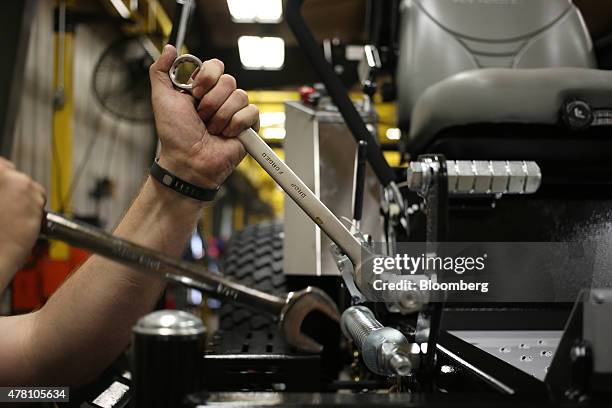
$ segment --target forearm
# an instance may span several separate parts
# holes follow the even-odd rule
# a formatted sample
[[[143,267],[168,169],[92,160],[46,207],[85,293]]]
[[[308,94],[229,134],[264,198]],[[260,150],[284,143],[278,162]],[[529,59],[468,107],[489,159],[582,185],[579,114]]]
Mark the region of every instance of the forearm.
[[[19,269],[20,270],[26,263],[25,255],[19,251],[14,246],[8,245],[8,243],[0,239],[0,296],[1,296]]]
[[[16,272],[18,268],[17,264],[11,259],[8,259],[8,257],[0,254],[0,297],[2,296],[12,279]]]
[[[152,309],[166,284],[161,280],[97,256],[93,256],[66,281],[41,310],[31,316],[30,339],[27,343],[27,356],[34,371],[30,377],[34,381],[45,383],[51,381],[66,384],[75,384],[86,380],[107,366],[129,343],[131,328],[138,318]],[[201,209],[201,204],[191,199],[180,196],[148,178],[137,198],[115,231],[115,235],[175,257],[180,257],[195,226]]]
[[[29,384],[77,384],[88,380],[111,362],[129,342],[132,327],[137,319],[152,308],[164,286],[163,282],[107,260],[94,256],[83,265],[56,293],[40,311],[29,315],[0,319],[0,339],[0,383]],[[211,60],[204,63],[194,79],[193,95],[177,92],[169,78],[169,73],[178,53],[174,47],[166,45],[157,61],[150,68],[151,89],[156,128],[161,142],[160,163],[171,172],[196,185],[207,188],[220,186],[246,154],[237,137],[242,130],[258,126],[259,112],[254,105],[250,105],[246,93],[236,88],[236,79],[223,73],[222,61]],[[202,205],[191,199],[182,197],[149,179],[134,203],[115,232],[119,236],[178,258],[197,222]],[[22,218],[36,222],[30,232],[36,236],[39,232],[40,215],[33,216],[31,211]],[[39,211],[45,205],[42,187],[38,186],[40,206]],[[23,191],[31,191],[31,183],[22,180]]]

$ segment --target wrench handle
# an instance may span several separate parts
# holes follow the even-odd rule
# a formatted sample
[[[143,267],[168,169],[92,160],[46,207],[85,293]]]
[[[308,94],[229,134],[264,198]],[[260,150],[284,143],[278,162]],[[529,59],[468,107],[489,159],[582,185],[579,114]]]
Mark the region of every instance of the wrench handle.
[[[359,242],[339,220],[319,199],[293,171],[274,152],[259,136],[254,130],[249,128],[241,133],[238,138],[244,146],[246,150],[277,183],[289,196],[348,256],[354,265],[358,265],[361,258],[361,246]]]
[[[280,317],[286,303],[286,299],[256,290],[213,273],[196,264],[176,259],[151,249],[136,244],[89,225],[62,217],[57,214],[48,212],[43,215],[41,235],[49,239],[55,239],[86,250],[125,265],[164,279],[173,282],[200,290],[208,295],[240,303],[248,307],[271,314],[276,317]]]

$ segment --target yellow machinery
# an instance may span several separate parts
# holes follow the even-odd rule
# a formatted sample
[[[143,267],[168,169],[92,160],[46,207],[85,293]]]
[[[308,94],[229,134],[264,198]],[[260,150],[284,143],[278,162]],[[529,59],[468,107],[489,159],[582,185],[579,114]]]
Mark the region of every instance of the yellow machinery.
[[[57,3],[58,11],[58,21],[54,35],[54,91],[55,89],[53,119],[51,177],[50,202],[52,211],[70,213],[71,207],[69,193],[72,177],[72,146],[73,88],[72,78],[73,62],[73,27],[66,22],[67,9],[75,4],[74,0],[68,1],[62,0]],[[50,257],[55,260],[67,260],[70,254],[68,244],[52,241],[50,249]]]

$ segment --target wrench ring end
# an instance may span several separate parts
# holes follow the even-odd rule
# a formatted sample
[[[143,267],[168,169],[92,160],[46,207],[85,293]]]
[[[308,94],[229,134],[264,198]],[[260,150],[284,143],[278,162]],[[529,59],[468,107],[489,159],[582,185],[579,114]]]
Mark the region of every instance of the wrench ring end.
[[[184,63],[192,63],[196,66],[196,70],[200,68],[203,64],[201,60],[197,57],[193,55],[189,54],[184,54],[177,57],[174,61],[170,69],[169,74],[171,81],[176,88],[186,91],[190,91],[194,88],[192,83],[187,84],[179,82],[176,76],[178,67]]]

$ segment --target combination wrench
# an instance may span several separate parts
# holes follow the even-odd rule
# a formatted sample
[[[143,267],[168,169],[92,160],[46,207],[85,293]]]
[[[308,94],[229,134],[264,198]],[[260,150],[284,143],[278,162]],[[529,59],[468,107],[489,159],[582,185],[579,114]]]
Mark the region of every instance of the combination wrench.
[[[213,273],[196,264],[176,259],[154,250],[136,244],[89,225],[65,218],[55,213],[45,213],[40,234],[45,238],[59,240],[136,269],[188,287],[197,289],[211,296],[235,302],[259,311],[267,313],[276,318],[287,342],[301,351],[319,353],[323,347],[313,339],[301,332],[301,326],[305,317],[314,311],[318,311],[339,322],[340,314],[334,301],[320,289],[312,287],[278,296],[260,291]]]
[[[305,213],[311,219],[319,226],[338,247],[341,253],[335,255],[342,272],[343,278],[352,296],[362,302],[367,300],[363,293],[372,293],[368,289],[368,283],[373,277],[364,273],[364,264],[377,256],[355,236],[347,228],[325,205],[295,173],[290,167],[286,165],[255,131],[249,128],[240,133],[237,138],[242,143],[246,150],[286,193]],[[170,68],[169,76],[175,88],[190,94],[193,87],[191,82],[183,83],[178,80],[177,73],[180,66],[185,63],[193,64],[196,70],[202,66],[202,60],[190,54],[184,54],[177,57]],[[428,299],[416,291],[402,293],[400,303],[410,304],[412,309],[421,307]]]

